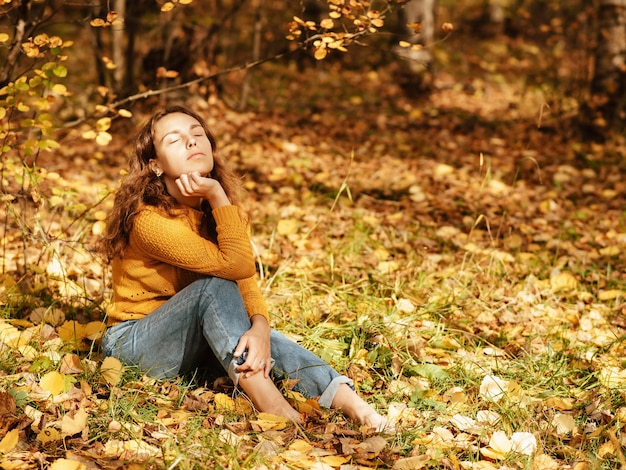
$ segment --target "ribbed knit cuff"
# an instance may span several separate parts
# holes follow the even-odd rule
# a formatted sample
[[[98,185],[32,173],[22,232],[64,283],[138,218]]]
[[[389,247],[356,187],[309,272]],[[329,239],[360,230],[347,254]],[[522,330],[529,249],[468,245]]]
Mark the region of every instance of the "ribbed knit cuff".
[[[242,219],[239,207],[232,205],[227,205],[216,208],[212,212],[213,216],[218,226],[222,224],[242,224]]]

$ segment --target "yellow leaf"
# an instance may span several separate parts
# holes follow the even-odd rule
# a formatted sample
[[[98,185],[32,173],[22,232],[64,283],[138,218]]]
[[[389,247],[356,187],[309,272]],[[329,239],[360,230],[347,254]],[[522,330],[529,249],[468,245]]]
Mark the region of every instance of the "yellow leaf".
[[[43,430],[38,434],[36,439],[42,443],[46,443],[60,440],[62,439],[61,435],[58,430],[53,428],[49,427]]]
[[[0,33],[0,42],[5,43],[3,42],[7,42],[10,38],[10,36],[8,34],[4,33]]]
[[[57,395],[65,391],[66,383],[64,375],[60,373],[55,371],[51,371],[43,376],[40,381],[40,386],[46,391],[47,391],[53,395]]]
[[[97,134],[94,130],[90,130],[83,132],[82,137],[87,140],[91,140],[96,138]]]
[[[68,414],[64,415],[61,422],[61,432],[63,436],[71,436],[82,432],[86,428],[87,424],[88,415],[86,411],[82,409],[77,410],[73,417]]]
[[[616,256],[620,254],[621,252],[620,248],[616,246],[609,246],[599,250],[599,253],[604,256]]]
[[[257,420],[252,421],[250,422],[257,426],[263,431],[276,430],[281,430],[287,427],[290,422],[290,420],[284,417],[268,413],[262,413],[257,414]]]
[[[331,19],[328,18],[321,21],[320,24],[321,27],[327,29],[332,29],[334,26],[334,21]]]
[[[68,342],[81,341],[85,336],[85,329],[83,325],[75,321],[67,321],[58,328],[58,332],[59,336],[64,342]]]
[[[344,464],[350,460],[350,458],[345,456],[333,455],[335,456],[327,456],[320,458],[323,463],[332,467],[340,467]]]
[[[175,6],[172,2],[167,2],[161,7],[161,11],[164,12],[168,12],[172,10]]]
[[[578,286],[578,282],[575,277],[571,274],[566,272],[560,272],[555,275],[551,276],[550,281],[551,290],[555,293],[575,291]]]
[[[17,445],[19,438],[19,431],[16,429],[12,429],[14,430],[9,431],[0,442],[0,453],[4,454],[9,452]]]
[[[107,132],[99,132],[97,135],[95,140],[98,145],[102,146],[106,146],[110,143],[112,139],[112,135]]]
[[[120,382],[123,371],[123,366],[120,361],[116,358],[108,356],[103,361],[100,367],[101,372],[102,376],[106,383],[112,386],[116,385]]]
[[[615,389],[620,389],[626,387],[626,369],[620,369],[613,366],[601,368],[598,378],[599,383],[608,388]]]
[[[375,257],[380,261],[383,261],[387,260],[390,256],[390,254],[388,250],[381,246],[375,249],[374,252]]]
[[[106,329],[105,323],[100,321],[94,321],[87,323],[84,327],[84,337],[92,341],[101,338],[104,333]]]
[[[315,50],[314,55],[315,59],[319,60],[323,60],[327,55],[328,54],[328,50],[324,47],[319,47]]]
[[[568,411],[573,409],[575,400],[571,398],[551,397],[546,400],[546,406],[555,409],[562,411]]]
[[[49,468],[49,470],[85,470],[86,466],[81,462],[62,458],[54,461],[54,462]]]
[[[101,236],[104,231],[106,227],[106,223],[103,221],[99,220],[94,223],[92,227],[92,234],[96,236]]]
[[[615,455],[616,449],[615,444],[611,441],[607,441],[600,446],[598,450],[598,455],[599,457],[604,459],[605,458],[610,457]]]
[[[68,96],[69,94],[65,85],[61,84],[56,84],[52,86],[52,91],[57,94],[63,96]]]
[[[231,397],[223,393],[217,393],[214,398],[215,405],[217,410],[228,411],[235,411],[235,404]]]
[[[297,439],[292,442],[289,446],[289,450],[298,452],[305,455],[309,453],[313,448],[313,446],[309,443],[308,442],[301,439]]]
[[[276,230],[279,235],[289,235],[297,233],[298,229],[298,224],[297,220],[293,219],[283,219],[278,221]]]
[[[96,122],[96,127],[97,131],[101,132],[109,130],[111,126],[111,118],[109,117],[105,117],[100,119]]]
[[[118,115],[122,117],[129,118],[133,116],[132,112],[128,110],[124,109],[120,109],[118,112]]]
[[[599,292],[598,295],[598,299],[602,301],[611,300],[613,300],[619,297],[625,297],[624,291],[615,289],[610,289],[612,290],[604,290]]]

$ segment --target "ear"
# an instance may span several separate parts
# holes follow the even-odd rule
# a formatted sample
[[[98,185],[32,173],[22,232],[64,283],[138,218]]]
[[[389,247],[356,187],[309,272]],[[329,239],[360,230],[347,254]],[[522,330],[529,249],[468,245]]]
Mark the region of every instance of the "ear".
[[[151,159],[149,162],[149,166],[150,170],[158,176],[160,176],[163,174],[163,170],[160,167],[156,159]]]

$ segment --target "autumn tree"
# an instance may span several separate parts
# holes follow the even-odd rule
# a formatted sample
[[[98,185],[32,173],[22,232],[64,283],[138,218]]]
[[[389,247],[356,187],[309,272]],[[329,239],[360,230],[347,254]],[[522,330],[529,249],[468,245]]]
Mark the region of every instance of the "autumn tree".
[[[598,29],[597,44],[595,52],[593,74],[590,86],[590,98],[584,107],[582,119],[586,126],[595,136],[606,135],[610,131],[626,120],[625,108],[626,98],[626,0],[600,0],[598,12]]]

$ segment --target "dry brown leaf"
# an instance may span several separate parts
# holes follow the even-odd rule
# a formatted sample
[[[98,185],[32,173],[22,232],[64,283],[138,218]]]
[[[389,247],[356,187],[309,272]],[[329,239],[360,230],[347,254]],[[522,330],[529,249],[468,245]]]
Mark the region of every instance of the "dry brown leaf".
[[[402,458],[396,461],[392,468],[394,470],[418,470],[426,467],[431,459],[428,455],[420,455],[406,458]]]
[[[80,374],[84,372],[84,369],[81,363],[78,355],[74,354],[66,354],[63,358],[61,362],[59,370],[61,374]]]
[[[14,415],[16,412],[16,406],[14,397],[9,393],[4,391],[0,391],[0,417],[7,415]]]

